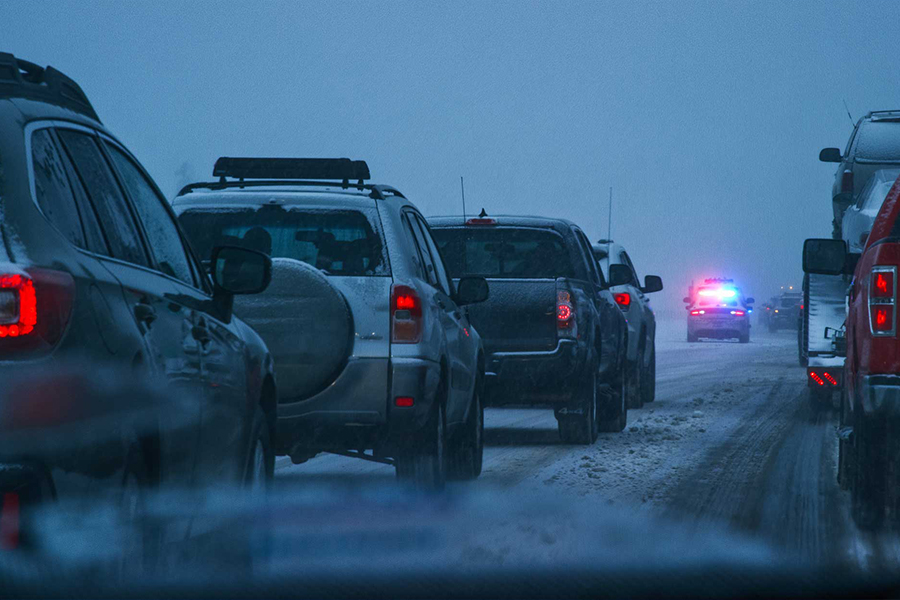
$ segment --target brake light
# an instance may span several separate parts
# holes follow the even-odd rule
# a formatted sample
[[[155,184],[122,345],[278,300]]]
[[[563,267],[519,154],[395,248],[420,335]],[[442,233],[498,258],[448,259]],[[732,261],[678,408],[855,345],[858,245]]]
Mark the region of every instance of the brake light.
[[[810,386],[831,387],[838,387],[840,384],[840,376],[839,372],[829,371],[818,368],[814,369],[809,367],[808,374],[810,381],[808,382]]]
[[[870,323],[870,330],[873,336],[880,337],[888,337],[896,334],[896,266],[877,266],[872,269],[869,279],[868,299]]]
[[[421,339],[423,318],[421,299],[415,290],[410,286],[396,284],[391,287],[391,343],[408,344],[418,343]]]
[[[414,407],[414,397],[408,397],[402,396],[395,398],[395,406],[400,407]]]
[[[577,337],[576,309],[570,291],[565,289],[557,289],[556,317],[557,327],[559,337]]]
[[[705,310],[693,310],[689,313],[692,315],[701,315],[705,314]]]
[[[852,193],[853,189],[854,179],[853,171],[848,169],[843,172],[841,182],[841,193]]]
[[[29,269],[18,273],[0,273],[0,357],[8,358],[52,349],[61,338],[68,323],[74,299],[74,280],[68,273],[44,269]]]
[[[619,307],[623,309],[629,309],[631,302],[631,297],[629,293],[625,292],[614,294],[615,300]]]
[[[733,310],[729,312],[731,313],[729,314],[736,316],[744,316],[745,312],[741,310]]]
[[[492,218],[471,218],[466,221],[466,225],[496,225],[497,221]]]

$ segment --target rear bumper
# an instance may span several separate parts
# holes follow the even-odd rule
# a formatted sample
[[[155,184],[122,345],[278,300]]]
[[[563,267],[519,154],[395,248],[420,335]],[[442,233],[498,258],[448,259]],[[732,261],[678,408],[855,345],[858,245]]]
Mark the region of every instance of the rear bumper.
[[[860,378],[858,392],[863,411],[867,416],[875,415],[887,417],[900,417],[900,375],[869,375]]]
[[[555,349],[543,351],[511,352],[494,352],[489,355],[486,366],[485,399],[486,404],[537,404],[556,403],[568,400],[578,375],[584,366],[587,353],[585,348],[580,348],[577,341],[572,339],[559,339]]]
[[[688,332],[693,335],[700,337],[726,339],[748,334],[750,330],[750,323],[748,317],[728,318],[712,319],[690,316],[688,319]]]

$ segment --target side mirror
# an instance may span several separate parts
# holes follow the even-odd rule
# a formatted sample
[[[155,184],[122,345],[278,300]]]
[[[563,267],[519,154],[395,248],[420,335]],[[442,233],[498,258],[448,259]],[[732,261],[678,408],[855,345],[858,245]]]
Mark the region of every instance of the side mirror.
[[[614,287],[631,283],[633,278],[631,269],[627,265],[621,264],[613,264],[609,266],[609,272],[608,283],[609,287]]]
[[[484,302],[489,296],[489,285],[485,278],[473,276],[461,277],[457,284],[457,288],[454,300],[459,305],[466,305]]]
[[[684,303],[690,304],[691,302],[691,298],[689,297],[684,297],[683,300]]]
[[[805,273],[832,275],[839,275],[843,273],[847,259],[847,247],[845,241],[826,238],[813,238],[805,240],[803,250],[803,269]]]
[[[842,163],[842,157],[840,149],[831,147],[833,148],[825,148],[820,151],[819,158],[820,162],[838,163]]]
[[[647,275],[644,279],[644,286],[640,289],[644,293],[651,293],[660,291],[663,289],[663,285],[661,277],[653,275]]]
[[[755,303],[755,299],[753,297],[749,297],[745,299],[744,303],[747,305],[753,304]]]
[[[235,246],[222,246],[214,248],[211,259],[212,274],[213,282],[217,288],[231,294],[255,294],[264,291],[268,286],[271,279],[272,262],[269,256],[260,252]]]

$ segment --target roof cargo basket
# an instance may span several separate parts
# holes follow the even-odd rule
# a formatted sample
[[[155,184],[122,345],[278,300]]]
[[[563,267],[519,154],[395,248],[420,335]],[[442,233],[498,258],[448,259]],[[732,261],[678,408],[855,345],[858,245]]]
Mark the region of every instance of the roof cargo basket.
[[[99,122],[100,120],[85,94],[75,81],[52,67],[42,67],[30,62],[18,59],[12,54],[0,52],[0,98],[23,98],[37,100],[71,109]]]
[[[365,161],[345,158],[243,158],[221,157],[215,163],[213,176],[222,179],[229,177],[239,179],[270,179],[287,180],[291,179],[308,180],[334,180],[348,182],[353,179],[361,184],[365,180],[370,179],[369,169]]]

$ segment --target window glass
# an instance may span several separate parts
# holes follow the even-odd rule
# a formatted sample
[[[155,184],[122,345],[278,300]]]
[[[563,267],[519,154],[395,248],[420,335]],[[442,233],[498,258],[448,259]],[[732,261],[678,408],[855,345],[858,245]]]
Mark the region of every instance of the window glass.
[[[376,209],[330,209],[318,206],[285,208],[280,205],[267,205],[260,208],[231,208],[219,210],[199,209],[187,210],[179,216],[179,221],[195,251],[202,258],[210,257],[214,246],[235,245],[260,251],[276,258],[289,258],[305,262],[322,270],[327,274],[341,276],[390,276],[390,268]]]
[[[452,227],[433,229],[433,237],[446,261],[450,275],[455,278],[465,275],[476,275],[488,278],[543,278],[574,277],[563,237],[549,229],[509,227],[469,228]]]
[[[576,229],[575,232],[578,242],[582,249],[582,251],[590,279],[596,285],[602,285],[603,281],[598,269],[590,243],[584,233],[580,230]]]
[[[43,129],[35,132],[32,136],[32,157],[36,199],[44,215],[70,242],[80,247],[86,247],[85,239],[74,196],[63,165],[49,130]]]
[[[75,130],[59,129],[58,133],[66,148],[80,179],[101,221],[114,257],[126,261],[145,266],[150,266],[136,224],[126,201],[96,143],[92,136]]]
[[[434,266],[436,279],[440,288],[448,295],[452,295],[452,286],[443,262],[441,254],[435,244],[428,226],[420,216],[416,216],[415,219],[421,231],[422,236],[425,240],[432,262]]]
[[[420,277],[424,279],[425,275],[422,256],[422,249],[418,247],[418,242],[409,219],[408,213],[403,213],[401,218],[404,230],[414,250],[414,254],[413,259]]]
[[[434,265],[427,243],[425,239],[414,215],[408,213],[406,218],[409,218],[411,227],[422,259],[425,272],[425,279],[435,287],[439,287]]]
[[[166,202],[156,192],[143,173],[130,158],[112,144],[105,143],[126,190],[143,224],[151,250],[161,271],[190,285],[195,284],[181,237],[176,224],[162,203]]]

